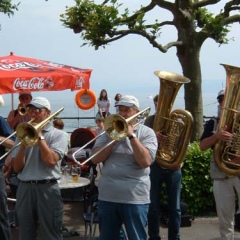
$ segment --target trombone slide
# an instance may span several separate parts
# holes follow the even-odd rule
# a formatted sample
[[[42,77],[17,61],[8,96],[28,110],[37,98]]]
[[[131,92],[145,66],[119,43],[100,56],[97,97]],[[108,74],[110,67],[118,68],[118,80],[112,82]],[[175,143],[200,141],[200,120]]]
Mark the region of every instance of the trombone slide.
[[[141,115],[143,115],[142,119],[134,125],[134,127],[143,122],[149,115],[151,109],[152,108],[148,107],[143,110],[132,116],[126,119],[125,119],[121,116],[117,114],[113,114],[108,116],[105,120],[104,125],[104,131],[97,136],[86,144],[73,153],[72,158],[75,163],[80,166],[84,165],[91,160],[102,151],[116,141],[118,141],[126,138],[128,133],[128,123],[132,121],[135,118]],[[75,157],[77,153],[83,149],[89,144],[96,140],[98,138],[104,134],[107,134],[112,140],[98,151],[83,162],[81,163],[77,161],[76,157]]]

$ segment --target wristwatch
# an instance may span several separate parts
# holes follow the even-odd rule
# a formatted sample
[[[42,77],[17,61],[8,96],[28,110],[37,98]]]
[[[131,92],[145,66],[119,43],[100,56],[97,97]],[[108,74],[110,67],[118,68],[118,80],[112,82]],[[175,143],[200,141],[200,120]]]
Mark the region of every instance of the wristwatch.
[[[136,138],[136,134],[134,132],[132,135],[128,137],[129,139],[130,140],[134,138]]]
[[[44,136],[41,136],[37,139],[41,140],[45,140]]]

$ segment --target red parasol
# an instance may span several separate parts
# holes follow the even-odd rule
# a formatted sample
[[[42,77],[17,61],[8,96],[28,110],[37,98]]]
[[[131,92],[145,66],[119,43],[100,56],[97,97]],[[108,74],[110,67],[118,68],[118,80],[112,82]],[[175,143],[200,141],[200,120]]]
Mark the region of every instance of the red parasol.
[[[0,94],[13,93],[24,91],[59,91],[68,89],[75,90],[85,89],[89,89],[90,85],[89,79],[91,75],[92,69],[83,69],[65,65],[43,60],[39,60],[31,58],[16,56],[11,52],[9,56],[0,57]]]

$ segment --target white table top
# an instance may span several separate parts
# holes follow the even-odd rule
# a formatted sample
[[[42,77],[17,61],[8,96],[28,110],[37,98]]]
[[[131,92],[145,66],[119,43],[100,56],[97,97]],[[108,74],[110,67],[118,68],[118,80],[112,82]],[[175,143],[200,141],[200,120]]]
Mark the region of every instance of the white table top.
[[[64,189],[75,188],[86,186],[90,184],[90,180],[87,178],[79,177],[78,182],[61,182],[61,179],[59,185],[60,189]]]

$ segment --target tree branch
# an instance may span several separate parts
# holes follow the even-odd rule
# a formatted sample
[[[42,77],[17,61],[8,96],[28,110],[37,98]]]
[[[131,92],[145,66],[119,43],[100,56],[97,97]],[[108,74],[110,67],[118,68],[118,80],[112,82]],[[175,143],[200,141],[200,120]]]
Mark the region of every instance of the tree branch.
[[[105,45],[109,43],[120,39],[128,35],[133,34],[140,35],[144,37],[149,41],[151,45],[159,50],[164,53],[166,53],[167,52],[169,48],[183,45],[183,43],[182,41],[178,41],[172,42],[169,43],[164,46],[158,43],[155,39],[156,38],[150,35],[146,32],[142,30],[121,30],[116,32],[115,31],[114,35],[119,35],[115,37],[113,37],[110,39],[106,39],[101,41],[102,44]]]
[[[224,7],[224,16],[229,16],[230,12],[235,10],[239,10],[239,7],[233,7],[233,5],[238,5],[240,4],[240,0],[234,0],[227,2]]]
[[[160,7],[164,9],[168,10],[173,13],[174,9],[174,5],[176,4],[167,1],[161,0],[155,0],[156,4]]]
[[[152,0],[150,4],[147,6],[143,7],[140,9],[135,13],[131,16],[124,20],[123,22],[128,22],[135,21],[137,18],[139,14],[144,13],[145,13],[152,10],[156,5],[155,0]]]
[[[204,0],[202,1],[197,1],[193,3],[193,7],[194,9],[207,6],[210,5],[216,4],[217,3],[221,1],[222,0]]]
[[[240,15],[238,14],[239,15],[235,15],[225,18],[224,21],[225,25],[237,22],[240,22]]]
[[[174,22],[172,21],[163,21],[163,22],[156,24],[154,24],[154,26],[160,27],[168,25],[174,25]],[[147,28],[152,28],[153,27],[153,24],[148,24],[150,25],[143,25]]]

